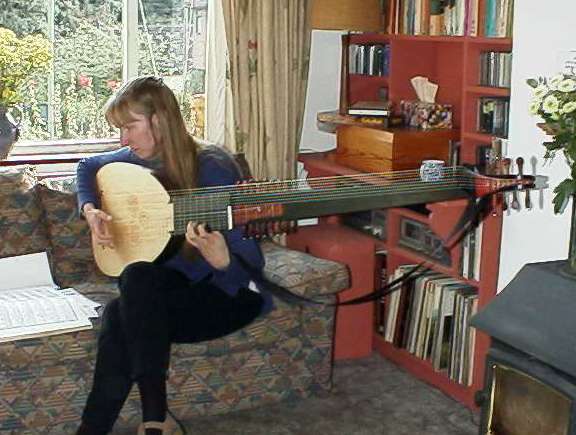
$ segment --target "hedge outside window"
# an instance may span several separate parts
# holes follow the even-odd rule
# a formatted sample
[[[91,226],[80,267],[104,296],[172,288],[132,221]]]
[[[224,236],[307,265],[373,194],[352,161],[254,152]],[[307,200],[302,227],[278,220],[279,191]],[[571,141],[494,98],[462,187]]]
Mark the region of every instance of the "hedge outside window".
[[[133,76],[152,74],[163,77],[179,98],[184,116],[195,135],[202,135],[203,103],[205,65],[204,56],[208,0],[10,0],[0,12],[0,26],[7,27],[20,36],[31,34],[42,34],[52,42],[54,58],[52,73],[35,76],[25,84],[26,99],[20,107],[23,113],[21,128],[21,141],[49,141],[56,144],[59,140],[92,140],[118,137],[118,132],[111,128],[104,119],[101,108],[107,99],[123,81]]]

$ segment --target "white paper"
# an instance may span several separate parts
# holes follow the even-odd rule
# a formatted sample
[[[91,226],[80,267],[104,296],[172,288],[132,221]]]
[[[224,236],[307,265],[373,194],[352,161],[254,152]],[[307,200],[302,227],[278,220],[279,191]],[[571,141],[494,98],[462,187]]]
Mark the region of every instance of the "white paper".
[[[15,289],[19,288],[47,286],[52,288],[56,287],[52,279],[46,251],[37,253],[29,254],[19,256],[0,258],[0,291],[7,289]]]
[[[98,316],[96,309],[100,304],[85,297],[72,288],[62,289],[57,288],[52,278],[46,252],[38,253],[0,259],[0,275],[2,279],[0,283],[0,342],[8,341],[38,336],[45,336],[73,330],[89,329],[93,326],[89,318]]]
[[[98,317],[98,313],[95,309],[101,306],[101,304],[97,302],[93,301],[89,299],[72,288],[67,288],[65,289],[59,289],[58,292],[65,296],[76,304],[84,315],[90,318],[94,318]]]
[[[298,188],[304,190],[310,190],[311,188],[306,180],[308,176],[308,172],[305,168],[303,162],[297,161],[297,179],[299,180],[298,184]],[[300,219],[298,221],[298,226],[318,225],[318,217],[310,217],[312,218]]]
[[[77,304],[67,296],[61,294],[55,289],[48,287],[34,287],[36,288],[7,289],[0,291],[0,341],[31,336],[35,334],[62,330],[90,328],[92,325],[88,317],[83,314]]]

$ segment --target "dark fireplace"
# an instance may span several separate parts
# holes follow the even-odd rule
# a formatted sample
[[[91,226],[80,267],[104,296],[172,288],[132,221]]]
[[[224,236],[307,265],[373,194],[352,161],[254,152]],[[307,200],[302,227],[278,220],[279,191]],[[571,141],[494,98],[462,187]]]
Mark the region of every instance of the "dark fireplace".
[[[484,388],[477,396],[482,408],[480,435],[576,435],[576,279],[561,274],[567,262],[554,262],[536,263],[525,265],[508,286],[471,320],[471,325],[491,336],[492,342],[487,355]]]

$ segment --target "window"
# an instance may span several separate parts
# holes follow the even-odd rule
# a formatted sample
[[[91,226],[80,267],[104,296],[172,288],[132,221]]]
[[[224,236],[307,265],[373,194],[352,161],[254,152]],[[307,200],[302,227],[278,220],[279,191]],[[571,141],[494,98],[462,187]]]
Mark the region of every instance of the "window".
[[[102,106],[123,80],[139,75],[154,74],[162,77],[178,96],[184,116],[194,135],[202,135],[203,103],[205,64],[205,37],[208,0],[0,0],[0,26],[7,27],[21,36],[30,33],[41,33],[52,41],[54,57],[51,74],[33,78],[26,86],[27,99],[22,106],[21,141],[44,141],[48,143],[81,143],[110,142],[103,140],[118,137],[118,132],[108,125],[102,114]]]

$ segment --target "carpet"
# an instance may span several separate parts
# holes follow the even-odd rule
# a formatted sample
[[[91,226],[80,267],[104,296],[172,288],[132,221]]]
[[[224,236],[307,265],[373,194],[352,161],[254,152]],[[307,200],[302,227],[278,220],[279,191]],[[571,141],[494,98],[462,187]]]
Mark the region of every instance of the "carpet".
[[[284,402],[260,408],[221,415],[194,418],[186,423],[188,434],[219,435],[435,435],[477,435],[479,416],[441,392],[420,381],[379,355],[375,354],[367,358],[335,362],[334,371],[334,387],[329,393],[297,401]]]

